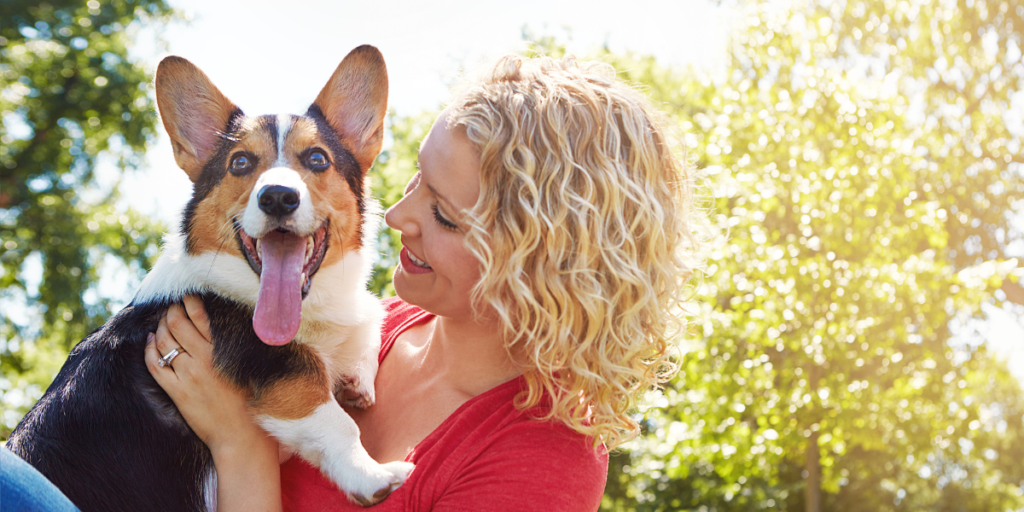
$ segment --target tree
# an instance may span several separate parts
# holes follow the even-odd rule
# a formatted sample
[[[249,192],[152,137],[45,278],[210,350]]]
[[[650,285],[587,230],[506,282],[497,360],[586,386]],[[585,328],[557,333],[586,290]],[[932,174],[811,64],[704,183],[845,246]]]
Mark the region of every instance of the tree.
[[[1008,258],[1009,244],[1024,237],[1010,219],[1021,212],[1024,180],[1020,151],[1024,130],[1014,129],[1011,104],[1024,86],[1024,66],[1020,61],[1024,5],[1010,1],[958,3],[865,0],[850,2],[800,2],[745,5],[723,78],[664,68],[648,57],[604,55],[628,78],[639,83],[690,132],[689,139],[713,191],[712,217],[727,236],[712,255],[698,302],[703,306],[679,375],[646,409],[646,434],[627,452],[616,455],[605,504],[608,509],[657,510],[1004,510],[1024,507],[1024,396],[1019,385],[964,327],[984,302],[1013,298],[1021,273]]]
[[[173,14],[165,0],[51,0],[5,0],[0,6],[0,157],[0,306],[3,312],[0,328],[0,389],[5,390],[0,438],[5,438],[24,412],[41,393],[63,361],[69,348],[110,315],[109,301],[97,292],[98,268],[118,263],[127,266],[133,279],[139,279],[156,253],[160,225],[136,212],[115,209],[116,189],[105,189],[95,182],[94,169],[100,161],[114,162],[126,171],[136,167],[146,146],[155,134],[156,112],[147,92],[151,78],[142,65],[129,58],[128,47],[138,25],[165,21]]]

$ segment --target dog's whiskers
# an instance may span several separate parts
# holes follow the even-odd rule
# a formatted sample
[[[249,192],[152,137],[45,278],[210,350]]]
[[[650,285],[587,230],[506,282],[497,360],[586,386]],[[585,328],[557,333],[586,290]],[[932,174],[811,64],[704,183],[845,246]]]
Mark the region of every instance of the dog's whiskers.
[[[232,236],[237,233],[238,227],[236,222],[240,214],[237,214],[228,219],[228,221],[218,230],[223,234],[218,236],[221,241],[211,261],[207,274],[204,279],[207,283],[216,263],[217,256],[220,254],[224,246]]]

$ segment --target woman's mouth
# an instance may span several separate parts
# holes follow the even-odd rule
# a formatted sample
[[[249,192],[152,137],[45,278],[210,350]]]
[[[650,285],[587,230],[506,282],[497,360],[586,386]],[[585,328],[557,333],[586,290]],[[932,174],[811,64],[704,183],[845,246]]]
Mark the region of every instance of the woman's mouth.
[[[404,271],[413,274],[420,274],[432,272],[432,267],[426,262],[413,255],[407,248],[403,247],[400,253],[400,260]]]

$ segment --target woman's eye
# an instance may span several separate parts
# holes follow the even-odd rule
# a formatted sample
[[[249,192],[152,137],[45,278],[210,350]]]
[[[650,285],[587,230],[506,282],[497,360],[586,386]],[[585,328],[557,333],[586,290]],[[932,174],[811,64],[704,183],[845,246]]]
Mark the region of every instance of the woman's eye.
[[[249,173],[253,168],[253,159],[244,153],[238,153],[231,160],[229,166],[230,171],[234,174],[239,175]]]
[[[436,222],[444,228],[451,231],[458,231],[459,226],[445,218],[440,212],[438,205],[436,203],[431,205],[432,211]]]
[[[314,171],[321,171],[326,170],[330,163],[325,154],[319,150],[313,150],[306,156],[306,163],[309,168]]]

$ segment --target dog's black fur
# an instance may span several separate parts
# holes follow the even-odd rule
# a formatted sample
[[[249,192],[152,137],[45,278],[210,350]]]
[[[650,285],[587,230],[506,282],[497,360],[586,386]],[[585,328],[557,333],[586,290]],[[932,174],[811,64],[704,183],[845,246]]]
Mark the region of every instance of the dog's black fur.
[[[41,472],[85,512],[146,511],[184,512],[205,510],[204,481],[213,467],[210,452],[182,419],[170,399],[150,375],[143,358],[148,333],[155,331],[158,322],[172,302],[152,302],[129,305],[77,345],[47,391],[14,431],[6,446]],[[293,374],[320,371],[307,347],[294,343],[277,347],[264,344],[253,331],[251,307],[208,293],[201,295],[209,319],[214,345],[214,362],[223,375],[258,395],[262,386]]]
[[[148,334],[155,332],[162,316],[187,293],[199,294],[208,317],[213,345],[213,363],[219,373],[245,392],[254,405],[276,384],[300,377],[309,382],[329,383],[326,367],[317,349],[297,341],[278,346],[263,343],[253,328],[254,307],[190,284],[140,296],[76,346],[48,390],[14,430],[6,446],[37,469],[85,512],[186,512],[206,510],[215,502],[214,470],[211,452],[189,427],[166,394],[150,374],[144,358]],[[233,144],[257,125],[276,134],[275,117],[263,116],[249,123],[238,108],[230,104],[219,139],[193,178],[194,188],[179,228],[186,254],[194,253],[193,232],[207,221],[196,217],[199,206],[227,177],[227,161]],[[341,128],[331,127],[316,102],[304,116],[317,126],[318,135],[333,153],[337,170],[351,187],[362,220],[364,204],[361,164],[343,142]],[[357,114],[378,108],[381,129],[387,84],[383,61],[375,48],[364,46],[352,51],[336,72],[369,69],[384,97],[370,95],[372,106],[355,106]],[[184,59],[169,57],[164,61],[197,77],[206,77]],[[376,477],[392,475],[403,480],[412,468],[377,470]],[[383,499],[375,488],[366,495],[353,497],[359,502]],[[302,298],[320,265],[320,259],[310,270]],[[402,480],[371,482],[393,490]],[[356,440],[354,445],[363,461],[373,462]],[[237,240],[222,240],[222,244],[239,243],[237,222],[232,233]],[[332,240],[324,234],[321,258]],[[332,384],[338,397],[344,383]],[[208,92],[221,94],[208,82]],[[380,141],[375,148],[367,146],[375,157]]]
[[[160,319],[175,301],[164,300],[127,306],[76,346],[42,398],[36,403],[11,434],[7,447],[42,473],[84,512],[147,511],[185,512],[207,510],[205,480],[213,469],[212,457],[206,445],[192,432],[170,399],[148,372],[143,356],[148,334],[155,332]],[[200,294],[208,316],[214,345],[214,365],[239,387],[251,390],[256,398],[264,385],[296,373],[322,371],[316,364],[309,364],[309,349],[295,343],[277,347],[262,343],[252,327],[253,308],[211,293]],[[226,138],[207,164],[187,206],[181,228],[187,239],[195,207],[223,177],[230,142]],[[230,134],[237,133],[243,113],[236,111],[223,132]]]

